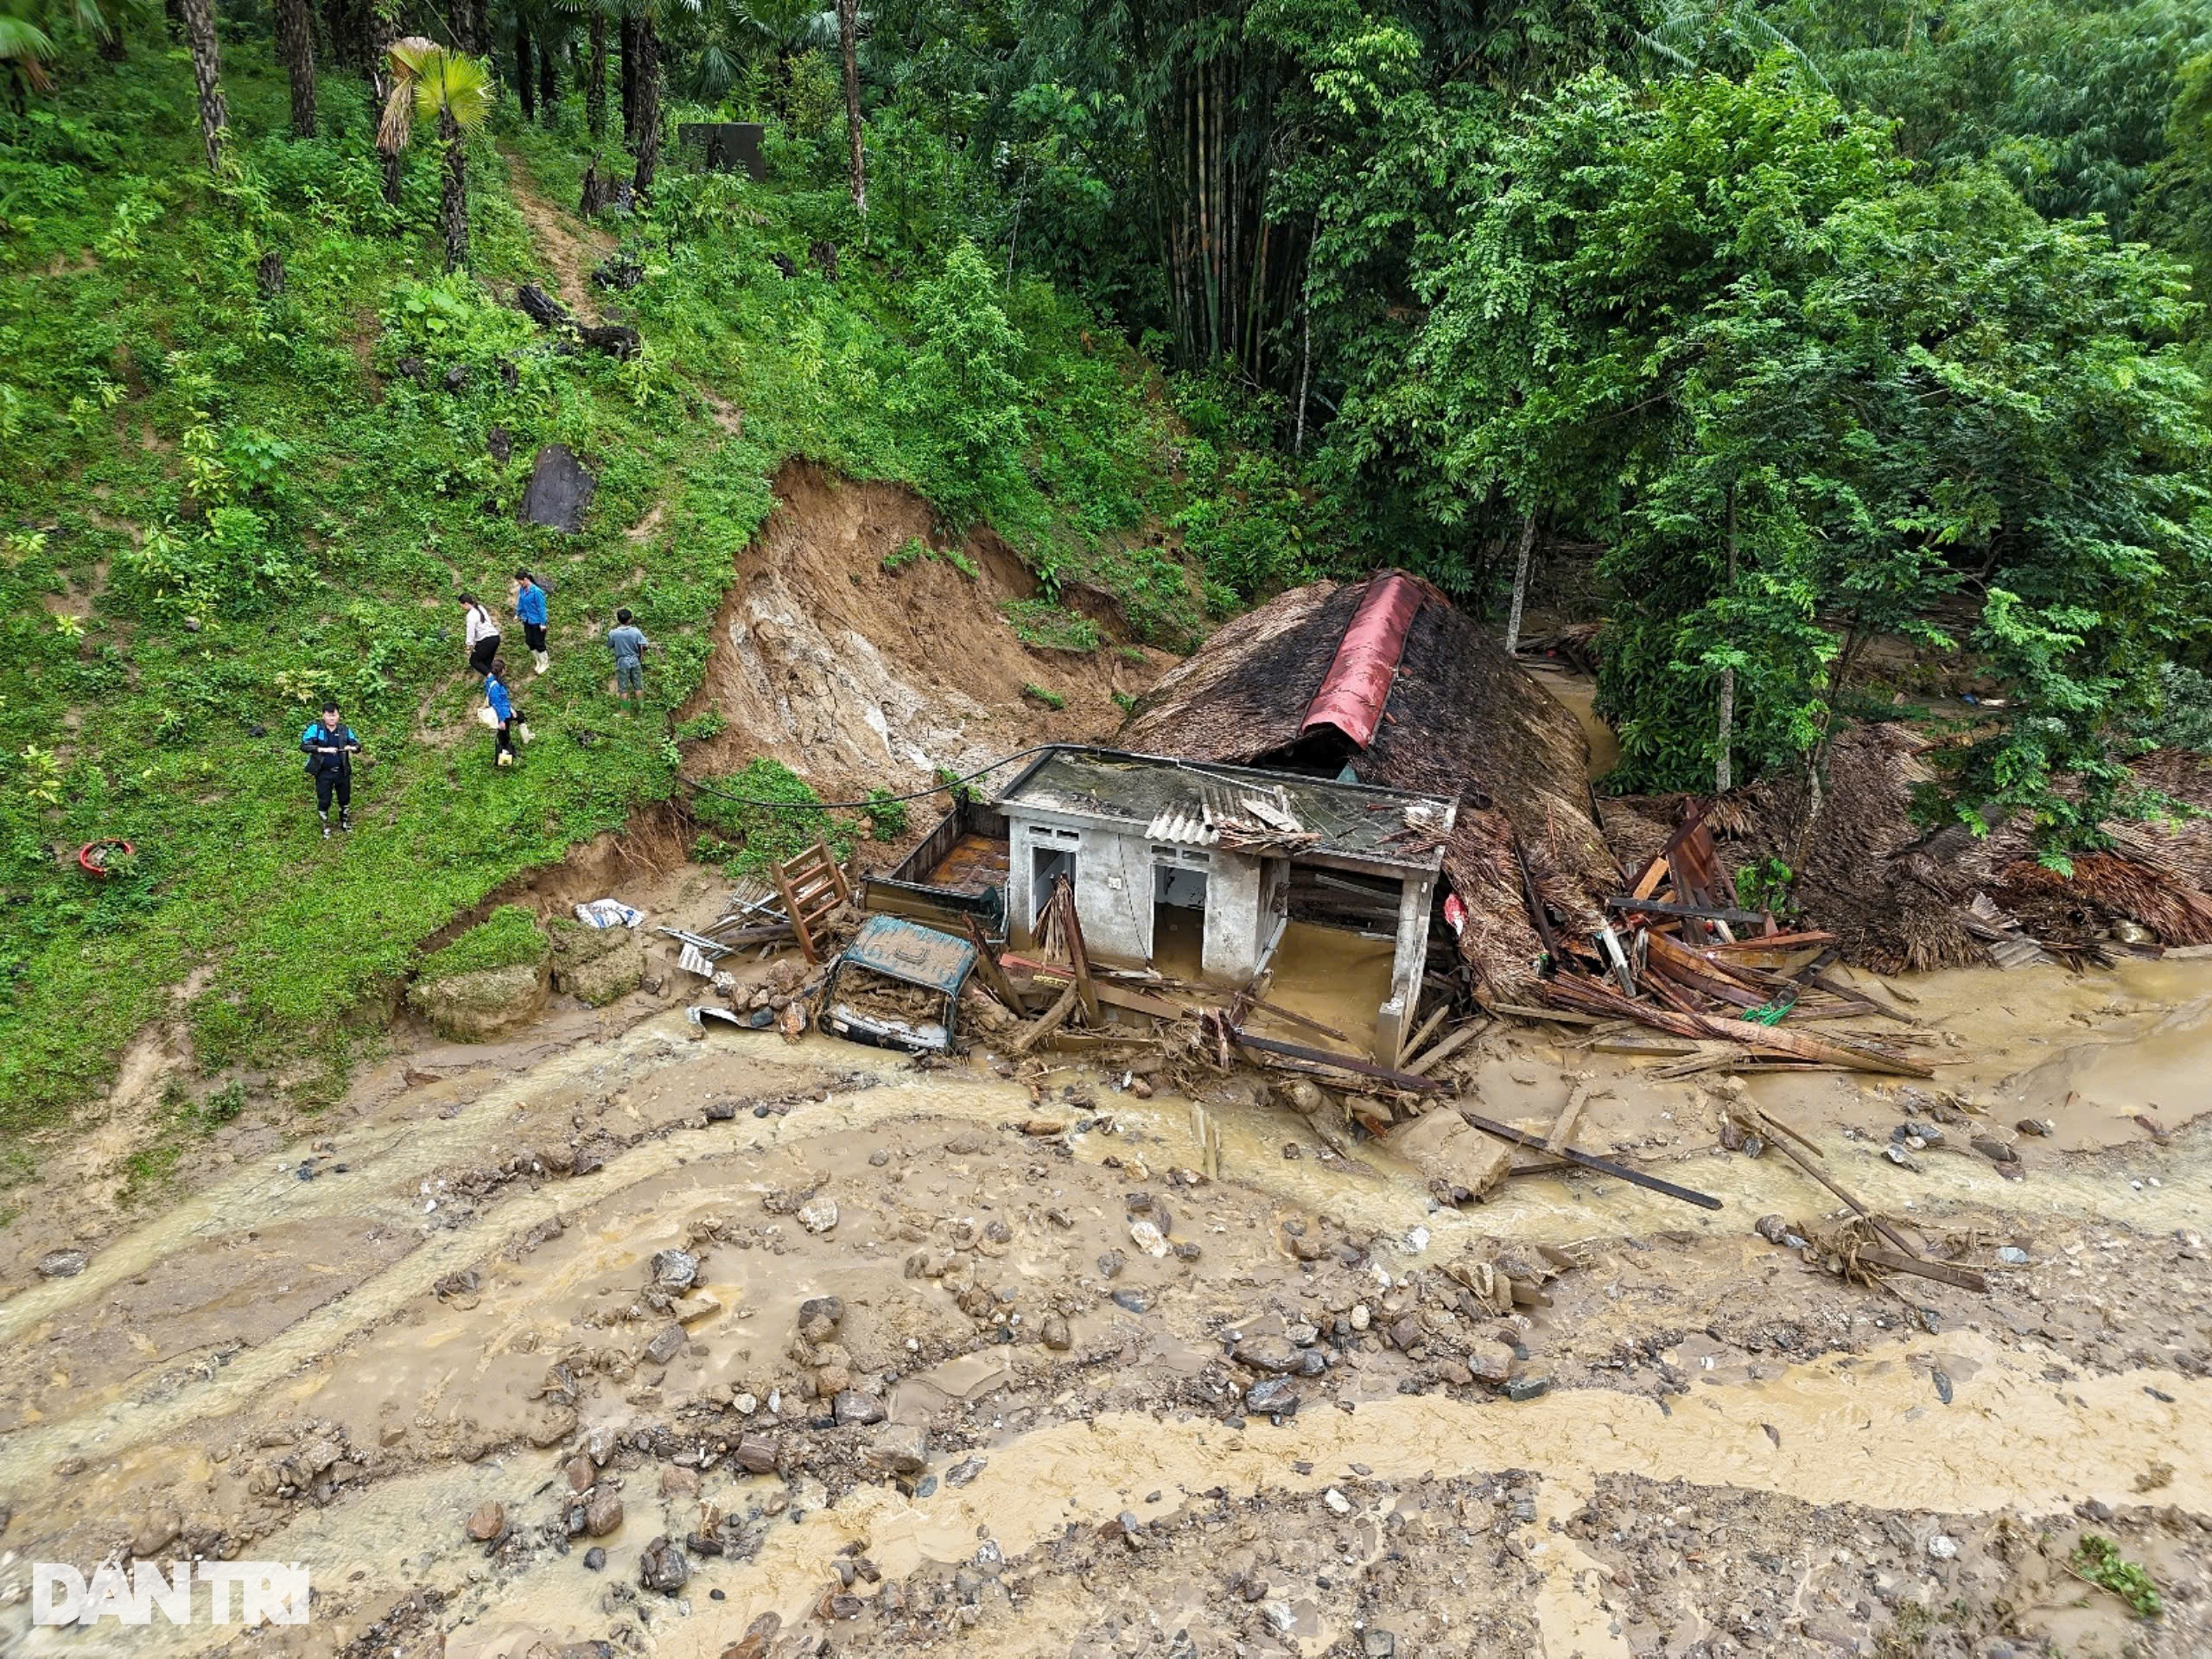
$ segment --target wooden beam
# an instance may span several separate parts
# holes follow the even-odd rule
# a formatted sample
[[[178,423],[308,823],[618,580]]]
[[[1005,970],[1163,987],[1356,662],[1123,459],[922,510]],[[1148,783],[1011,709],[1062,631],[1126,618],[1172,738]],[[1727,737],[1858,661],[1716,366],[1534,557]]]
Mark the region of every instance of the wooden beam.
[[[1018,1034],[1012,1046],[1012,1052],[1017,1056],[1027,1054],[1041,1040],[1065,1021],[1077,1001],[1077,988],[1072,981],[1047,1011]]]
[[[980,925],[972,915],[963,915],[963,919],[967,936],[976,954],[976,970],[989,992],[997,997],[1019,1016],[1027,1016],[1028,1011],[1026,1001],[1015,988],[991,950]]]
[[[1626,912],[1637,912],[1677,918],[1725,922],[1742,925],[1762,925],[1764,913],[1724,907],[1637,898],[1632,895],[1613,895],[1604,900],[1607,908]]]
[[[1489,1020],[1477,1016],[1446,1035],[1432,1047],[1402,1068],[1408,1076],[1426,1076],[1440,1062],[1452,1054],[1488,1027]]]
[[[1555,1154],[1578,1166],[1712,1211],[1723,1208],[1719,1198],[1675,1185],[1615,1161],[1563,1147]],[[1472,1128],[1535,1151],[1551,1152],[1545,1137],[1529,1134],[1478,1115],[1462,1106],[1459,1113]]]

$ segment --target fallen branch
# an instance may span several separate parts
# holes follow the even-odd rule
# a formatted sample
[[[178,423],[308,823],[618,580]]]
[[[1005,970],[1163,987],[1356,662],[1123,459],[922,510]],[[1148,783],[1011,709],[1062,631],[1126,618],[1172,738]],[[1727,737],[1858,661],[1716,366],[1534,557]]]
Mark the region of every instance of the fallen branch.
[[[1544,1136],[1530,1134],[1482,1116],[1462,1106],[1458,1109],[1462,1118],[1475,1128],[1534,1151],[1552,1154],[1578,1166],[1713,1211],[1723,1208],[1719,1198],[1678,1185],[1621,1164],[1566,1147],[1552,1149]]]

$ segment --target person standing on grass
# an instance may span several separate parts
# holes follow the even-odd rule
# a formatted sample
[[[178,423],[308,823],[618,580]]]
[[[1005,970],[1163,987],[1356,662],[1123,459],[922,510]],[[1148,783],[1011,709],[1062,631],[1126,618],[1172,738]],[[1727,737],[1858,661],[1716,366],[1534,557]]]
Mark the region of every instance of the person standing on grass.
[[[332,832],[328,812],[334,795],[340,808],[339,831],[350,834],[351,760],[363,747],[352,728],[342,721],[335,702],[325,703],[319,719],[304,728],[300,747],[308,757],[304,769],[314,780],[323,836],[327,840]]]
[[[512,766],[515,760],[514,732],[520,721],[505,683],[507,668],[504,658],[494,658],[484,679],[484,691],[496,721],[495,765],[503,767]]]
[[[459,601],[464,608],[467,647],[470,671],[482,676],[487,673],[499,652],[501,639],[499,625],[491,613],[471,594],[463,593]]]
[[[632,612],[626,607],[618,609],[615,626],[609,631],[607,641],[614,657],[618,700],[632,703],[632,711],[642,703],[642,658],[651,642],[633,623]]]
[[[519,569],[515,573],[518,588],[514,611],[523,624],[527,644],[532,654],[535,673],[543,675],[550,667],[547,630],[548,616],[546,591],[536,582],[533,574]]]

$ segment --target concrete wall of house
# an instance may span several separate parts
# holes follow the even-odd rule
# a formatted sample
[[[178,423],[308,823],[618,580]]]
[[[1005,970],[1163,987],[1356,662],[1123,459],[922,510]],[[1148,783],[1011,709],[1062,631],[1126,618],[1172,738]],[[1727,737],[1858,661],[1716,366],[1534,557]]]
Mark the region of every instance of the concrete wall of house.
[[[1154,849],[1147,838],[1063,816],[1029,816],[1016,804],[1007,809],[1012,846],[1007,888],[1009,932],[1016,950],[1035,948],[1035,909],[1045,896],[1033,883],[1039,851],[1074,853],[1077,910],[1088,951],[1095,960],[1116,965],[1142,966],[1152,958],[1156,863],[1173,861],[1178,869],[1204,869],[1207,881],[1201,969],[1209,979],[1247,981],[1255,969],[1268,922],[1262,889],[1263,860],[1219,849],[1207,849],[1202,867],[1185,855],[1190,849]]]

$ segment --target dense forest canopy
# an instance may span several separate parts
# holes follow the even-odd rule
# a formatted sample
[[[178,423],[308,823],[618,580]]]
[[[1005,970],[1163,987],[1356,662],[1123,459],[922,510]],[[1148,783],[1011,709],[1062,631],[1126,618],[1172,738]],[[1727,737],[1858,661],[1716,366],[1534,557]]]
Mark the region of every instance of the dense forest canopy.
[[[443,920],[507,876],[674,787],[674,739],[577,753],[495,805],[422,784],[429,869],[307,904],[266,849],[198,883],[191,925],[162,929],[188,861],[265,832],[250,813],[193,819],[246,788],[219,740],[339,690],[397,747],[435,682],[419,599],[522,556],[510,513],[531,441],[557,437],[601,456],[610,500],[676,503],[648,567],[617,532],[578,556],[671,638],[671,688],[695,681],[732,545],[758,524],[773,465],[793,454],[915,485],[953,527],[990,522],[1044,578],[1109,590],[1140,637],[1184,649],[1209,621],[1309,577],[1404,565],[1510,633],[1533,582],[1599,618],[1600,705],[1621,734],[1620,791],[1794,781],[1809,826],[1838,723],[1889,713],[1865,695],[1870,652],[1950,658],[1981,688],[1928,810],[1980,825],[2024,810],[2058,867],[2115,810],[2155,810],[2130,790],[2129,754],[2210,726],[2206,273],[2212,273],[2212,14],[2180,0],[0,0],[0,429],[16,462],[0,480],[8,660],[0,686],[0,819],[15,924],[0,958],[15,1045],[0,1083],[46,1100],[96,1072],[128,1010],[48,1028],[136,951],[151,984],[217,955],[230,962],[194,1015],[211,1065],[370,993]],[[558,354],[505,298],[531,272],[526,181],[600,227],[637,351]],[[52,876],[51,846],[137,823],[162,852],[89,899]],[[677,130],[709,118],[765,123],[767,179],[703,170]],[[337,912],[359,951],[270,985],[234,965]],[[105,591],[92,612],[60,602],[96,561]]]

